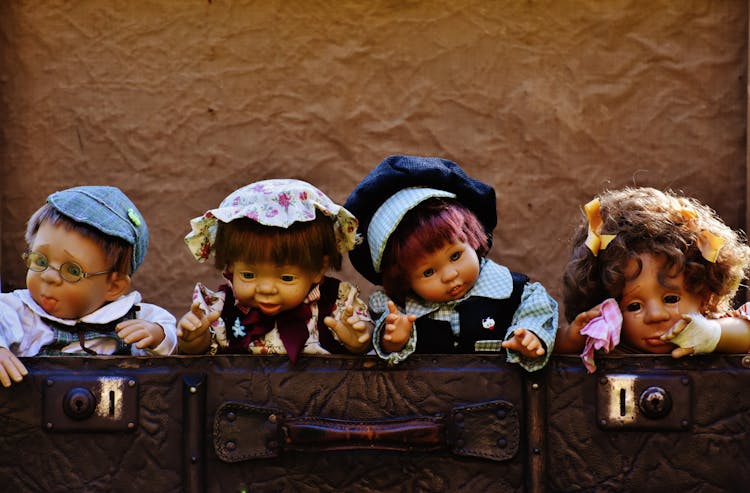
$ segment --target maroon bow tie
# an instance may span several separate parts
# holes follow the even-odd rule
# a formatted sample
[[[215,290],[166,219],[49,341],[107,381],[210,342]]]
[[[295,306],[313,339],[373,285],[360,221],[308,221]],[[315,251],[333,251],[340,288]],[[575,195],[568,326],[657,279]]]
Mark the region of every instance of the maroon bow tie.
[[[303,302],[297,308],[285,311],[273,316],[266,315],[260,310],[254,307],[240,322],[248,329],[242,345],[246,348],[252,339],[263,336],[272,330],[275,324],[279,332],[280,338],[291,362],[295,363],[309,336],[307,324],[312,315],[310,307]]]

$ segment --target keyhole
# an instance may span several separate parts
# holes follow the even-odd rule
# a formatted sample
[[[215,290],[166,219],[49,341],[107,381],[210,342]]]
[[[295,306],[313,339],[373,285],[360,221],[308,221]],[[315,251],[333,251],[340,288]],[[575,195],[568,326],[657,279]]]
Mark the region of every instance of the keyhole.
[[[626,415],[626,391],[624,388],[620,389],[620,416],[622,417]]]
[[[93,413],[96,406],[96,400],[89,389],[81,387],[75,387],[68,391],[63,401],[63,409],[66,415],[73,419],[79,420],[87,418]]]
[[[114,416],[115,408],[115,392],[110,390],[109,395],[109,414],[110,416]]]
[[[660,418],[666,416],[670,411],[672,407],[672,400],[669,392],[662,388],[657,386],[653,386],[646,389],[641,395],[639,401],[639,407],[644,415],[649,418],[654,419]]]

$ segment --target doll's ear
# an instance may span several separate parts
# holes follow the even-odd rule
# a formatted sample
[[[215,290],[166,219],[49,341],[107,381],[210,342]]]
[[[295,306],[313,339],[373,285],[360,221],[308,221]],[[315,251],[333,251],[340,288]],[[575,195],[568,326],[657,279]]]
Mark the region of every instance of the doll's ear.
[[[107,288],[105,295],[106,301],[112,301],[117,299],[127,291],[131,284],[131,277],[124,274],[115,272],[109,276]]]

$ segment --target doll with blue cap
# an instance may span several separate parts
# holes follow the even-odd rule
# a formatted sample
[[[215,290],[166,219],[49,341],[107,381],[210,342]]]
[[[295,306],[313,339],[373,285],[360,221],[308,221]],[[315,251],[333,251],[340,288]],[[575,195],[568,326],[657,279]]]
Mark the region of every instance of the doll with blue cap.
[[[249,184],[229,194],[218,206],[191,220],[191,232],[184,238],[196,261],[204,262],[213,256],[215,265],[227,281],[215,292],[199,282],[194,289],[191,309],[178,321],[180,351],[189,354],[286,354],[293,364],[301,354],[363,353],[369,350],[373,325],[364,302],[359,297],[358,290],[353,284],[325,275],[330,270],[340,270],[343,255],[358,242],[356,218],[309,183],[292,179],[272,179]]]
[[[495,191],[489,185],[469,177],[458,164],[442,158],[395,155],[386,158],[359,183],[345,202],[345,207],[358,217],[365,241],[350,252],[350,261],[364,277],[382,288],[371,295],[368,305],[376,321],[373,342],[376,353],[391,364],[399,363],[413,353],[463,353],[507,350],[507,361],[519,364],[531,372],[544,367],[553,347],[557,325],[557,303],[547,293],[542,285],[487,258],[497,220]]]
[[[87,355],[170,355],[176,348],[177,342],[175,318],[163,308],[142,302],[140,292],[129,291],[132,276],[142,262],[148,245],[148,231],[145,221],[132,201],[119,188],[108,186],[80,186],[52,193],[28,221],[26,235],[28,249],[22,256],[27,268],[26,289],[0,294],[0,383],[7,388],[28,373],[18,356]]]

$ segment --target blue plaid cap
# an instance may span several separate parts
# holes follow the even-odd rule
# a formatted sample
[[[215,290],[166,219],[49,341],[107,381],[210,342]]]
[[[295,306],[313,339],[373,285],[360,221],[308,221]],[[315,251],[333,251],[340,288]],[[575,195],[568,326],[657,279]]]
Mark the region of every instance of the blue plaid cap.
[[[57,211],[75,221],[86,224],[107,235],[113,236],[124,240],[133,247],[131,266],[134,273],[142,262],[148,246],[149,236],[148,230],[145,220],[131,200],[118,188],[110,186],[80,186],[53,193],[47,198],[47,202],[53,206]]]

